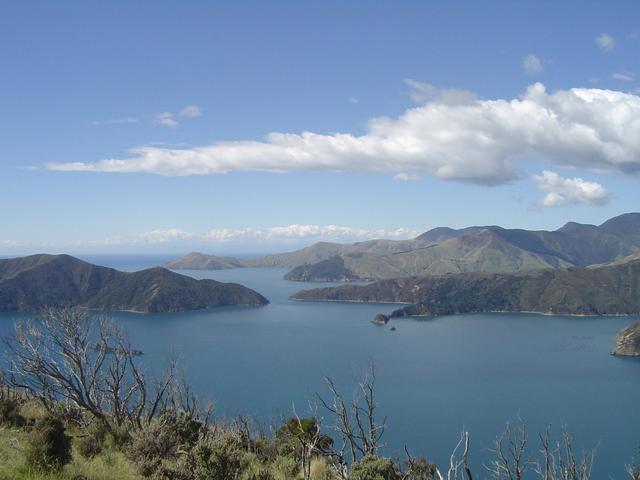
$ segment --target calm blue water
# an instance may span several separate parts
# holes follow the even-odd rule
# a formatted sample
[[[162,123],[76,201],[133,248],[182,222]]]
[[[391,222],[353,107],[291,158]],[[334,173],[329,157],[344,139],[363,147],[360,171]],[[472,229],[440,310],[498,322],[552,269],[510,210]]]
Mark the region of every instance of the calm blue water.
[[[521,417],[527,422],[533,445],[537,434],[547,423],[566,424],[574,435],[578,449],[597,447],[596,478],[624,478],[624,465],[630,461],[640,442],[640,361],[609,356],[615,333],[637,318],[581,318],[499,314],[449,316],[428,320],[394,320],[385,328],[368,323],[375,313],[393,309],[388,305],[289,302],[288,295],[308,285],[283,281],[283,269],[242,269],[228,271],[185,272],[195,277],[240,282],[264,294],[273,304],[262,308],[226,308],[180,314],[113,314],[129,333],[135,346],[145,350],[143,360],[153,366],[161,365],[174,351],[181,356],[188,375],[202,397],[214,398],[219,414],[250,413],[269,420],[291,412],[293,402],[299,414],[316,392],[324,393],[323,376],[332,375],[349,398],[355,377],[365,371],[369,359],[375,363],[378,377],[377,390],[382,413],[388,416],[388,429],[385,439],[387,454],[401,454],[405,445],[444,466],[463,426],[472,433],[472,459],[479,472],[489,455],[487,448],[506,422]],[[104,257],[101,263],[129,270],[153,264],[151,257],[134,261]],[[7,334],[15,315],[0,315],[0,333]]]

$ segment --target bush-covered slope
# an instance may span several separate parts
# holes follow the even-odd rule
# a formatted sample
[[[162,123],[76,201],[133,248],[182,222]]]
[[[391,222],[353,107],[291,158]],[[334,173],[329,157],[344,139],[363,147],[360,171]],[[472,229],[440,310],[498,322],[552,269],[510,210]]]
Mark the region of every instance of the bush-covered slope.
[[[227,305],[263,305],[269,302],[256,292],[241,285],[222,283],[211,280],[197,280],[159,267],[131,273],[121,272],[110,268],[93,265],[67,255],[34,255],[28,257],[0,260],[0,311],[35,310],[50,306],[85,306],[90,308],[147,312],[180,311]]]
[[[300,300],[384,302],[410,303],[415,306],[395,312],[394,316],[409,315],[434,315],[473,312],[507,311],[518,312],[526,311],[543,313],[596,315],[607,314],[636,314],[640,312],[640,260],[633,260],[623,264],[607,265],[596,268],[577,268],[544,270],[526,273],[504,274],[474,273],[439,275],[385,280],[362,286],[344,286],[301,291],[291,297]]]

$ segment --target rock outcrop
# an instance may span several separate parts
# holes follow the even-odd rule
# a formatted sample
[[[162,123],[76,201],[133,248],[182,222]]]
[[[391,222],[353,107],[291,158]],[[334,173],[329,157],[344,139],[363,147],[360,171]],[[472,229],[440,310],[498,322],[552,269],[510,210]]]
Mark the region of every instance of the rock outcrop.
[[[615,343],[615,347],[612,353],[614,355],[640,357],[640,321],[627,327],[619,332],[616,336]]]

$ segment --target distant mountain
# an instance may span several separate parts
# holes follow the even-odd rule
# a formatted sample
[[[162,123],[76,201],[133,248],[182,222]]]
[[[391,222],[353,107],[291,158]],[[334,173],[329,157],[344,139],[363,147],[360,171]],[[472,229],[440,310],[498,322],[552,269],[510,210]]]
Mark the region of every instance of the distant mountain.
[[[202,309],[215,306],[236,305],[265,305],[269,301],[256,292],[239,284],[223,283],[212,280],[198,280],[158,267],[131,273],[121,272],[107,267],[97,266],[67,255],[33,255],[28,257],[0,260],[0,311],[35,310],[51,306],[81,306],[97,309],[145,312],[170,312]]]
[[[328,263],[308,264],[288,274],[288,278],[303,281],[320,281],[330,277],[357,279],[382,279],[421,275],[436,275],[448,273],[479,272],[503,273],[529,271],[546,268],[581,267],[608,262],[640,252],[640,213],[631,213],[616,217],[598,226],[571,222],[556,231],[531,231],[519,229],[506,229],[497,226],[471,227],[458,230],[440,227],[426,232],[412,241],[405,242],[405,249],[387,253],[373,252],[348,252],[336,253],[344,262],[331,261],[340,271],[330,272]]]
[[[328,269],[328,265],[324,262],[299,267],[288,274],[287,278],[304,281],[318,281],[335,276],[352,279],[381,279],[405,277],[409,276],[482,271],[499,273],[571,266],[570,262],[549,253],[529,251],[515,245],[495,231],[487,229],[478,229],[446,240],[438,244],[434,244],[407,252],[386,255],[364,254],[343,254],[341,264],[334,260],[332,264],[340,267],[340,271],[333,274]]]
[[[219,269],[217,264],[230,266],[223,268],[252,267],[280,267],[293,268],[298,266],[311,264],[332,258],[338,255],[357,253],[385,254],[410,251],[425,246],[428,242],[417,240],[396,241],[392,240],[371,240],[369,241],[344,244],[325,242],[320,242],[293,252],[266,255],[250,259],[239,259],[228,257],[221,257],[195,252],[163,265],[168,268],[179,269]]]
[[[243,265],[257,267],[294,267],[311,264],[330,259],[336,255],[359,254],[370,254],[381,255],[409,251],[426,246],[429,243],[421,240],[369,240],[371,241],[358,242],[350,244],[344,244],[325,242],[320,242],[293,252],[269,255],[244,261]]]
[[[342,301],[407,303],[412,305],[393,312],[391,316],[420,315],[436,315],[475,312],[536,312],[554,314],[593,315],[640,314],[640,260],[636,259],[620,264],[605,265],[593,268],[550,269],[524,273],[467,273],[414,277],[384,280],[363,286],[348,285],[328,288],[301,291],[293,295],[292,299],[318,301]]]
[[[173,269],[211,270],[218,270],[239,268],[244,266],[239,259],[232,257],[209,255],[197,252],[191,252],[185,256],[162,265],[166,268]]]

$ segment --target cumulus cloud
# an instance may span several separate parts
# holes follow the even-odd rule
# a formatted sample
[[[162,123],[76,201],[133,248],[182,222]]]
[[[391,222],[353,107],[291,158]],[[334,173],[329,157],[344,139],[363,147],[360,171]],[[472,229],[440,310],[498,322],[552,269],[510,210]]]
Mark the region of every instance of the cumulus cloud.
[[[153,118],[153,122],[160,125],[170,128],[175,128],[179,126],[179,122],[175,119],[173,113],[169,112],[163,112],[156,114]]]
[[[450,94],[442,91],[425,104],[407,110],[397,118],[375,118],[369,121],[366,133],[359,136],[348,133],[320,134],[311,132],[269,134],[265,141],[224,141],[201,147],[175,148],[144,146],[133,149],[129,158],[100,160],[95,162],[53,163],[45,165],[50,170],[95,172],[148,173],[171,176],[219,174],[235,171],[262,171],[271,172],[306,171],[372,172],[396,174],[403,172],[423,173],[438,179],[489,185],[502,184],[521,177],[518,160],[542,160],[560,166],[636,175],[640,172],[640,96],[618,91],[578,88],[549,93],[541,83],[529,87],[521,97],[512,99],[452,101]]]
[[[542,205],[546,207],[555,207],[570,204],[578,204],[603,205],[609,202],[611,198],[610,192],[603,186],[596,182],[590,182],[578,177],[572,178],[564,178],[555,172],[547,171],[543,171],[541,175],[535,175],[534,180],[538,189],[546,194],[542,201]]]
[[[202,110],[196,105],[188,105],[183,108],[179,113],[180,116],[193,118],[202,116]]]
[[[376,239],[391,239],[402,240],[416,237],[421,231],[406,228],[386,229],[372,229],[333,225],[322,226],[309,224],[291,224],[291,225],[262,228],[223,228],[213,229],[203,232],[191,232],[178,229],[155,230],[128,237],[115,237],[97,241],[87,241],[79,242],[77,246],[121,246],[177,244],[218,245],[229,243],[237,244],[250,243],[264,243],[284,245],[302,242],[309,243],[320,241],[349,242]]]
[[[630,82],[634,80],[634,78],[633,74],[629,72],[623,71],[624,72],[619,72],[615,73],[612,75],[613,79],[619,80],[622,81]]]
[[[537,56],[533,54],[529,54],[524,58],[522,62],[522,66],[524,70],[527,74],[535,74],[539,73],[543,71],[543,65],[541,60]]]
[[[615,41],[613,37],[607,33],[602,33],[596,37],[595,41],[597,45],[602,51],[609,52],[613,50],[615,46]]]

